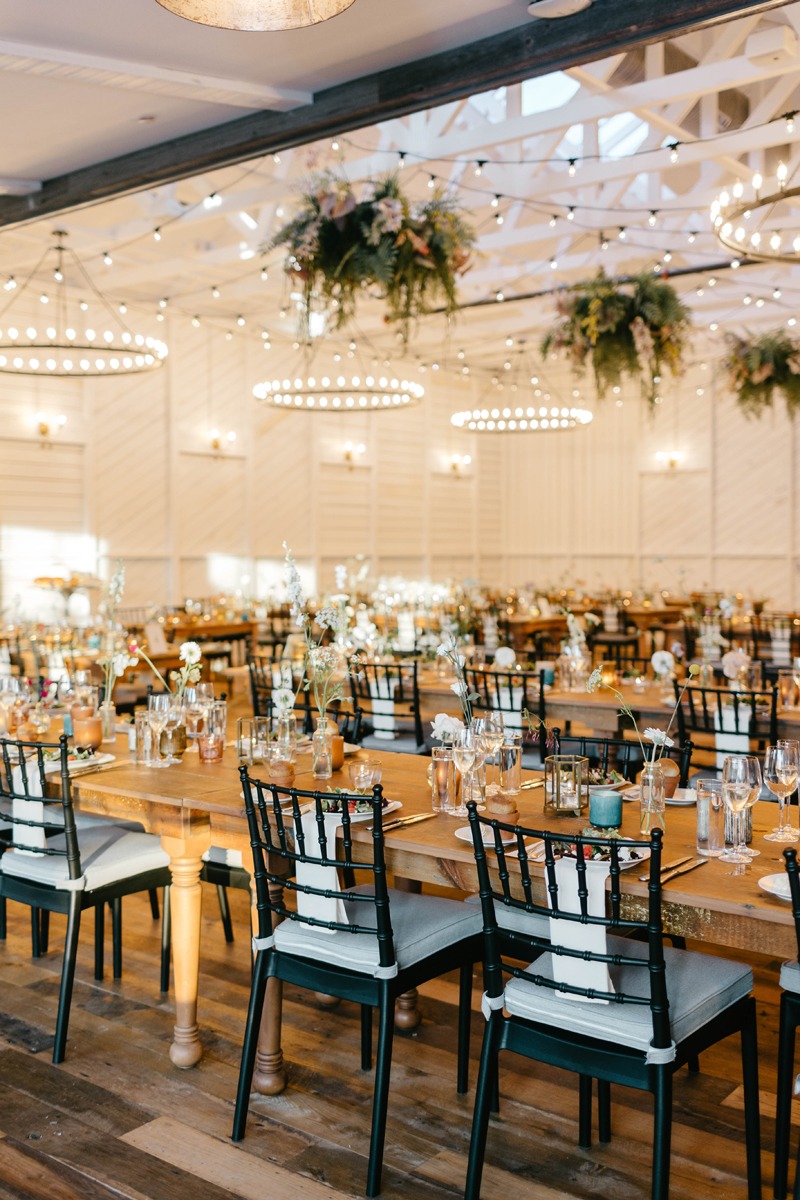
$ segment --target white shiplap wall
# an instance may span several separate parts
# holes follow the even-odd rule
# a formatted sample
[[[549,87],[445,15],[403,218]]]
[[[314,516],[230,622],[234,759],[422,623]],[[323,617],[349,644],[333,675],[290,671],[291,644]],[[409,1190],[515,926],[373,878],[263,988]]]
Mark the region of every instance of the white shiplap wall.
[[[117,556],[128,562],[128,603],[173,599],[241,586],[263,593],[278,582],[284,539],[325,588],[332,587],[336,562],[366,556],[372,576],[481,580],[491,585],[583,579],[589,586],[708,586],[768,596],[779,606],[800,605],[800,532],[797,479],[800,440],[781,410],[758,423],[743,419],[708,365],[695,364],[664,392],[664,402],[650,418],[634,389],[624,392],[622,408],[609,396],[589,428],[562,435],[476,437],[452,429],[448,414],[472,398],[470,387],[426,374],[427,400],[415,411],[371,415],[273,414],[258,406],[250,394],[268,359],[257,340],[199,331],[167,319],[162,328],[172,350],[165,368],[149,376],[83,382],[6,379],[0,388],[0,562],[3,606],[37,599],[29,584],[35,576],[84,571],[105,574]],[[40,410],[68,415],[68,424],[49,449],[38,445],[32,417]],[[238,433],[232,450],[218,457],[208,452],[208,429]],[[366,454],[352,469],[343,461],[345,440],[366,444]],[[658,466],[657,450],[677,450],[683,457],[678,470]],[[450,464],[453,453],[473,455],[470,467],[457,476]]]

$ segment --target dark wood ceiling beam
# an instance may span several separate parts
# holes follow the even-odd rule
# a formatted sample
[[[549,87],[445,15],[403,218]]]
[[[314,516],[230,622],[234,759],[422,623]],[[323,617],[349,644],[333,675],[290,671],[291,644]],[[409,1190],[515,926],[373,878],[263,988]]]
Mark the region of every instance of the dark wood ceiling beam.
[[[40,192],[22,197],[0,197],[0,227],[25,223],[122,195],[176,181],[320,138],[339,134],[468,96],[483,90],[600,59],[648,43],[746,15],[757,15],[786,5],[792,0],[635,0],[627,4],[614,0],[595,0],[591,8],[562,20],[533,20],[507,32],[326,89],[315,95],[313,103],[288,112],[261,112],[74,171],[44,182]]]

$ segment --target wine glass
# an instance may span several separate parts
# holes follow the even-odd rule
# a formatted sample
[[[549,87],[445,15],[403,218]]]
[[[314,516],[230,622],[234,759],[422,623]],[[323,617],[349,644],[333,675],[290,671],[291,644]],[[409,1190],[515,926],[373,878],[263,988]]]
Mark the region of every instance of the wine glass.
[[[772,831],[765,835],[765,840],[790,843],[799,841],[800,834],[791,824],[790,798],[797,786],[800,763],[800,743],[793,740],[782,740],[767,748],[765,755],[764,772],[764,781],[769,791],[778,798],[779,814],[778,825]]]
[[[449,811],[451,815],[462,816],[468,815],[465,801],[471,797],[472,779],[478,746],[480,739],[472,728],[464,728],[457,731],[453,744],[453,760],[462,778],[461,797],[461,805]]]
[[[480,718],[473,720],[473,728],[481,735],[487,759],[495,757],[502,746],[505,732],[502,713],[497,711],[488,711]]]
[[[734,818],[734,844],[732,848],[726,849],[720,857],[721,861],[737,864],[747,864],[758,852],[749,853],[742,834],[742,815],[746,809],[754,804],[761,787],[761,771],[758,759],[752,756],[737,755],[726,757],[723,764],[722,777],[722,789],[724,802]]]
[[[184,713],[187,736],[194,743],[198,735],[200,725],[206,714],[210,701],[198,693],[198,687],[186,687],[184,694]]]
[[[172,705],[173,697],[168,693],[150,695],[148,702],[149,718],[153,741],[153,760],[150,765],[157,768],[163,768],[170,766],[170,759],[161,757],[161,736],[164,731]]]

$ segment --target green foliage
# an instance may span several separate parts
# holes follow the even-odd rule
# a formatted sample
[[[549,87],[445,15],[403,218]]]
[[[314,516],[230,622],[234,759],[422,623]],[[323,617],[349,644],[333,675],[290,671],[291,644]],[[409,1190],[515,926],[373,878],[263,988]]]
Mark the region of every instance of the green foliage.
[[[558,303],[559,321],[541,342],[541,352],[545,357],[552,352],[565,354],[577,369],[584,369],[590,362],[598,395],[603,398],[611,387],[620,386],[625,376],[640,378],[643,397],[654,406],[660,378],[667,367],[673,375],[680,373],[690,325],[690,314],[672,286],[649,274],[638,275],[629,284],[618,285],[601,271],[596,278],[573,287]]]
[[[728,335],[730,350],[724,364],[739,405],[748,417],[759,417],[767,410],[772,408],[775,392],[783,395],[788,415],[793,418],[800,407],[800,342],[779,330],[754,340],[743,339],[735,335]]]
[[[386,321],[396,321],[407,340],[410,322],[440,304],[449,315],[457,309],[456,277],[465,271],[476,236],[453,201],[437,192],[422,205],[413,207],[401,190],[396,174],[377,181],[372,198],[357,202],[348,182],[326,173],[305,196],[300,212],[278,232],[266,249],[287,246],[285,269],[305,297],[305,334],[310,311],[321,304],[331,313],[333,328],[340,329],[354,317],[358,298],[365,290],[386,299]]]

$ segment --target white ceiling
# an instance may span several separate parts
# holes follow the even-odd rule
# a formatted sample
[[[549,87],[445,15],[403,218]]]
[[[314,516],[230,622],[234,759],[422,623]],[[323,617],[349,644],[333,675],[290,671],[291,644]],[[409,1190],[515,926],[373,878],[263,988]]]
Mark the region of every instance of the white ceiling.
[[[109,300],[128,304],[131,321],[153,325],[162,298],[178,320],[199,317],[202,330],[258,339],[268,329],[275,371],[293,336],[296,317],[279,253],[261,254],[314,170],[336,168],[361,187],[408,155],[402,179],[414,198],[426,197],[429,175],[455,189],[479,233],[478,254],[459,291],[468,308],[451,328],[435,316],[416,329],[410,352],[424,366],[437,361],[456,372],[495,370],[506,356],[506,337],[535,344],[554,315],[551,298],[516,301],[514,297],[553,289],[593,275],[601,265],[612,275],[654,269],[700,272],[675,278],[702,331],[720,325],[711,347],[726,329],[773,328],[793,318],[800,301],[798,270],[785,264],[718,269],[731,261],[710,232],[708,206],[719,189],[758,170],[768,176],[783,159],[795,184],[800,150],[779,114],[800,107],[797,43],[800,33],[800,3],[752,17],[592,65],[366,129],[340,138],[338,151],[328,141],[201,177],[0,233],[0,278],[29,272],[58,223]],[[416,0],[357,0],[345,14],[316,29],[271,35],[229,33],[184,23],[151,0],[74,0],[67,6],[43,0],[0,0],[0,103],[15,116],[0,128],[0,175],[35,180],[267,107],[287,107],[329,84],[518,25],[526,18],[524,0],[460,0],[459,5]],[[364,303],[358,331],[384,354],[398,350],[394,334],[383,325],[380,305]],[[755,58],[753,36],[767,32],[777,41],[774,55]],[[30,290],[32,304],[51,277],[43,273]],[[220,206],[206,210],[201,200],[216,191]],[[666,143],[680,142],[678,162],[672,164]]]

